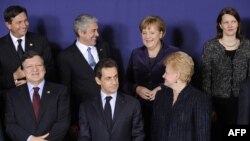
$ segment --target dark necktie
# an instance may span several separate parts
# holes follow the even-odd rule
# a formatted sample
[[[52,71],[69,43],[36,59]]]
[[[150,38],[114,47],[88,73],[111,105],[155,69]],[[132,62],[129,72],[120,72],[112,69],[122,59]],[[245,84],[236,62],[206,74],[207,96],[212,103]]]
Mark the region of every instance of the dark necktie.
[[[96,64],[96,63],[93,56],[91,52],[91,48],[89,46],[87,50],[88,52],[88,62],[92,69],[94,69],[94,68]]]
[[[37,120],[38,120],[39,112],[40,100],[40,96],[38,92],[39,91],[39,87],[34,87],[33,90],[34,88],[33,99],[33,109]]]
[[[19,56],[20,60],[22,57],[24,52],[21,44],[22,40],[23,39],[18,39],[17,42],[18,40],[17,52]]]
[[[107,96],[106,98],[106,102],[104,108],[105,117],[107,122],[107,126],[109,130],[110,132],[112,128],[112,113],[111,109],[110,100],[113,98],[111,96]]]

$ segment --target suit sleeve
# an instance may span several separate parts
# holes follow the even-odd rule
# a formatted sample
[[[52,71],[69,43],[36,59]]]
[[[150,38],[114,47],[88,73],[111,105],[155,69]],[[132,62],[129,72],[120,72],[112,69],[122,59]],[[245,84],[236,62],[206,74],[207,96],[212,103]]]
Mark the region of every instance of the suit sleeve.
[[[43,38],[42,37],[43,42],[41,43],[43,43],[42,48],[43,46],[42,55],[44,59],[44,63],[46,68],[46,80],[54,81],[56,80],[55,65],[54,59],[52,53],[51,47],[47,39]]]
[[[144,141],[144,127],[143,120],[142,116],[141,109],[139,101],[136,100],[136,102],[135,107],[133,112],[132,127],[132,140],[135,141]]]
[[[206,95],[202,93],[200,93],[199,98],[198,97],[197,102],[194,108],[194,127],[194,131],[195,141],[210,141],[210,136],[211,136],[210,132],[211,124],[211,105],[210,98]]]
[[[50,131],[48,132],[50,133],[48,139],[50,141],[58,141],[63,140],[68,130],[70,123],[70,102],[69,95],[66,88],[63,88],[60,93],[59,100],[58,99],[57,103],[58,101],[57,120],[53,125]]]
[[[87,119],[86,112],[84,104],[82,104],[80,105],[79,116],[79,121],[80,131],[79,140],[77,141],[91,141],[91,136],[89,124]]]
[[[13,103],[12,100],[13,100],[10,95],[11,94],[7,94],[6,96],[5,115],[5,119],[6,131],[9,136],[12,140],[27,140],[30,135],[30,133],[28,132],[20,126],[19,125],[17,122],[14,111],[13,107]]]
[[[239,107],[238,120],[238,124],[242,125],[246,125],[249,124],[250,118],[249,120],[250,116],[250,91],[249,86],[246,85],[250,84],[250,78],[249,81],[242,84],[242,86],[240,90],[239,99],[239,105],[238,109]]]
[[[130,94],[134,94],[136,93],[136,89],[137,85],[135,81],[133,67],[134,66],[133,61],[133,56],[134,52],[132,51],[129,61],[126,73],[126,83],[125,88],[126,92]]]
[[[67,86],[69,92],[71,92],[71,73],[72,73],[70,68],[71,68],[67,60],[67,56],[64,54],[60,54],[57,59],[57,63],[59,72],[59,75],[60,83],[66,86]]]
[[[10,73],[2,74],[0,76],[0,89],[3,90],[8,88],[12,88],[16,86],[15,85],[13,75],[14,72],[8,72]]]

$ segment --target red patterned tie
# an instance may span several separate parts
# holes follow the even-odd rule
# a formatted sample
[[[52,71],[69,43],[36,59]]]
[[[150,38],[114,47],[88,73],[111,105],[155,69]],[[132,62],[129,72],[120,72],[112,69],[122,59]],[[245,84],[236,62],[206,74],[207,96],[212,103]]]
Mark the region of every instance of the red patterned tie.
[[[40,100],[40,96],[38,92],[39,91],[39,87],[34,87],[33,90],[34,88],[33,99],[33,107],[36,118],[38,121],[39,112]]]

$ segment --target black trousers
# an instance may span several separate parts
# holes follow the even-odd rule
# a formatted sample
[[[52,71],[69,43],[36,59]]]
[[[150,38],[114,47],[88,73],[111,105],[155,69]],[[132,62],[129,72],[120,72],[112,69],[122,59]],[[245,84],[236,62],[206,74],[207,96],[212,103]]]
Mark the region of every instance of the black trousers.
[[[212,101],[213,103],[213,110],[216,114],[216,120],[213,122],[212,127],[212,141],[223,141],[226,134],[226,130],[227,126],[234,125],[238,124],[237,123],[238,109],[238,98],[234,97],[227,98],[223,98],[213,97]]]

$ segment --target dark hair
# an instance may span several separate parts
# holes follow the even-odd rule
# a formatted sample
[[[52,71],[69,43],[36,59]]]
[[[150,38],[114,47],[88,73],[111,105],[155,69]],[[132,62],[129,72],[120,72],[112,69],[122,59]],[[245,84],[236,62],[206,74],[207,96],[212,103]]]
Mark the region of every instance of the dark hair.
[[[32,50],[27,50],[29,51],[26,51],[23,55],[21,59],[21,64],[23,64],[23,62],[27,59],[33,58],[34,56],[38,56],[44,61],[43,57],[38,53]],[[23,65],[21,65],[21,69],[23,69]]]
[[[239,14],[236,9],[235,9],[231,7],[225,7],[227,8],[223,8],[220,12],[217,18],[217,26],[216,24],[217,29],[217,33],[216,38],[218,39],[222,38],[223,34],[223,32],[221,28],[220,29],[221,20],[222,22],[222,17],[226,14],[228,14],[234,17],[235,17],[236,21],[237,19],[238,24],[238,28],[236,34],[236,38],[240,39],[240,40],[242,39],[241,30],[241,20]]]
[[[23,12],[28,16],[27,11],[25,8],[18,5],[11,5],[13,6],[9,6],[9,7],[5,9],[4,14],[4,18],[5,22],[11,23],[13,18],[17,16],[19,14]]]
[[[115,67],[118,71],[118,67],[117,63],[112,59],[110,58],[107,58],[100,60],[95,67],[94,71],[95,73],[95,77],[101,78],[102,76],[102,72],[101,72],[103,68],[111,68]]]

